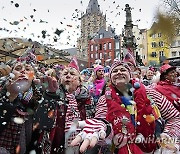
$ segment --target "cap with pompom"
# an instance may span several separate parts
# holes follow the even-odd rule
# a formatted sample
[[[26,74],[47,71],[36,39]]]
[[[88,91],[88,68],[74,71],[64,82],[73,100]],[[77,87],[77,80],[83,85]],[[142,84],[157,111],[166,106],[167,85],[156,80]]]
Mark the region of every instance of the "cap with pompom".
[[[160,71],[161,75],[163,73],[165,73],[169,70],[171,69],[172,70],[177,68],[168,64],[165,64],[161,66]]]
[[[94,69],[95,75],[96,73],[99,69],[103,69],[105,68],[101,65],[99,65],[95,67]]]
[[[124,62],[119,60],[117,61],[118,60],[114,61],[110,69],[110,72],[109,73],[111,77],[111,74],[115,67],[120,66],[118,65],[123,65],[124,67],[128,69],[128,70],[130,74],[130,68],[127,63]]]
[[[134,56],[132,54],[130,48],[129,50],[124,57],[123,62],[128,63],[130,63],[134,65],[135,66],[136,66],[136,62]]]
[[[71,61],[68,66],[68,67],[75,68],[79,73],[79,68],[77,60],[76,56],[75,58],[74,56],[71,60]]]

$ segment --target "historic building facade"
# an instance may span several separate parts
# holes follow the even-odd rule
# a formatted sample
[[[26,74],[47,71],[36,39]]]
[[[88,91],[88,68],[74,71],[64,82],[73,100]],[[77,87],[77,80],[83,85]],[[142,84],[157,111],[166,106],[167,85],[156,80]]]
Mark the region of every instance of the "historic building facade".
[[[87,8],[85,14],[82,14],[81,21],[81,35],[79,39],[78,37],[77,50],[77,54],[79,58],[86,60],[88,60],[88,41],[96,35],[98,31],[102,28],[106,29],[106,17],[100,10],[100,5],[99,5],[97,0],[90,0]]]
[[[93,67],[94,63],[95,64],[97,60],[99,64],[100,63],[102,64],[100,65],[109,66],[110,66],[115,58],[116,58],[120,59],[121,43],[120,39],[121,37],[117,35],[115,35],[115,31],[113,28],[109,27],[108,28],[107,32],[104,28],[101,28],[97,34],[90,40],[89,39],[88,45],[89,43],[88,50],[88,67]]]

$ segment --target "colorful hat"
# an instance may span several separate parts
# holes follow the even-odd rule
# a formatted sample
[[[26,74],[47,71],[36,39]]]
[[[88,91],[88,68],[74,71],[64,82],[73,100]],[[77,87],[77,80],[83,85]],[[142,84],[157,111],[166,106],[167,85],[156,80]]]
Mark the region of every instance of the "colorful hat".
[[[130,74],[131,69],[130,71],[130,68],[127,63],[124,62],[119,60],[120,61],[115,61],[112,65],[110,69],[110,72],[109,73],[111,77],[111,74],[114,68],[120,65],[122,65],[126,68],[127,68]]]
[[[176,69],[177,68],[168,64],[165,64],[161,66],[160,71],[161,75],[163,72],[163,74],[168,72],[168,71]]]
[[[153,66],[149,66],[148,70],[151,70],[153,73],[155,70],[155,68]]]
[[[91,72],[87,69],[83,69],[80,73],[80,74],[84,74],[91,75]]]
[[[76,56],[75,58],[74,56],[68,66],[69,67],[75,68],[79,73],[79,68],[77,60]]]
[[[105,68],[101,65],[99,65],[95,67],[94,70],[95,75],[96,73],[99,69],[103,69]]]
[[[134,65],[135,66],[136,66],[136,62],[134,56],[133,57],[132,52],[129,48],[129,50],[125,56],[123,60],[123,62],[128,63],[128,62]]]

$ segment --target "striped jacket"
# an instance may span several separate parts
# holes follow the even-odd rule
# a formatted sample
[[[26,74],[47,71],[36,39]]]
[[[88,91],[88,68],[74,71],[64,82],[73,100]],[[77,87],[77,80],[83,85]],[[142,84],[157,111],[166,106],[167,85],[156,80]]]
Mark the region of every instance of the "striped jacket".
[[[171,137],[173,137],[179,140],[180,140],[180,114],[176,108],[175,108],[171,102],[167,100],[167,98],[160,93],[151,88],[146,87],[146,92],[149,97],[151,97],[151,98],[157,106],[160,111],[162,117],[166,122],[166,124],[163,133],[165,133]],[[107,107],[106,98],[104,94],[103,96],[101,96],[97,104],[95,118],[104,118],[105,120],[107,113]],[[178,142],[178,146],[180,146],[179,144],[180,142]]]

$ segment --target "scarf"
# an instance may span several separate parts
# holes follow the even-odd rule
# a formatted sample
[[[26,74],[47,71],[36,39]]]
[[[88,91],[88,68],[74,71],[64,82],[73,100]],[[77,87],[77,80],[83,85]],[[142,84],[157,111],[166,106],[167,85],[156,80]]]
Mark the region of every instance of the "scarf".
[[[159,81],[156,86],[155,89],[166,97],[170,102],[174,104],[176,108],[180,111],[180,104],[178,104],[178,102],[180,98],[180,87],[179,87],[175,85],[171,82],[168,80],[164,80],[166,81]]]
[[[135,110],[133,102],[122,96],[120,92],[119,94],[116,89],[111,85],[110,84],[111,98],[106,98],[106,99],[108,110],[107,116],[106,118],[112,125],[114,133],[114,135],[119,134],[124,138],[126,138],[127,136],[127,144],[123,143],[123,139],[122,138],[119,144],[119,145],[123,144],[126,144],[125,145],[117,149],[119,154],[123,153],[124,154],[128,154],[135,153],[142,154],[142,151],[135,145],[137,144],[131,143],[129,145],[128,141],[136,136],[134,121],[135,119]]]
[[[28,91],[23,94],[21,93],[18,94],[18,96],[20,100],[23,100],[23,103],[28,104],[31,99],[33,95],[33,91],[31,86]]]
[[[100,96],[102,92],[103,87],[105,83],[105,79],[103,78],[99,80],[97,78],[94,82],[95,94],[95,96]]]
[[[157,85],[155,89],[167,97],[168,100],[172,102],[175,100],[175,101],[179,100],[177,99],[180,98],[180,87],[177,86],[171,83],[170,81],[166,80],[165,81],[161,81],[157,83]]]
[[[73,94],[66,93],[66,98],[68,99],[69,103],[67,109],[65,123],[65,129],[66,137],[65,141],[66,140],[65,144],[67,144],[64,146],[69,146],[71,143],[74,138],[75,140],[76,134],[77,136],[79,132],[80,134],[81,129],[80,128],[76,130],[72,129],[71,126],[73,122],[81,120],[80,117],[80,113],[78,108],[78,104],[76,100],[75,95]]]
[[[110,99],[106,99],[108,108],[107,120],[113,123],[114,123],[114,129],[113,129],[115,134],[119,133],[120,131],[125,134],[129,133],[131,134],[135,133],[135,109],[133,103],[134,102],[132,102],[123,96],[122,95],[122,94],[117,92],[115,88],[111,85],[110,86],[111,93],[111,97]],[[118,122],[116,124],[116,120],[117,122],[119,118],[120,121]],[[123,122],[123,126],[122,124]]]

